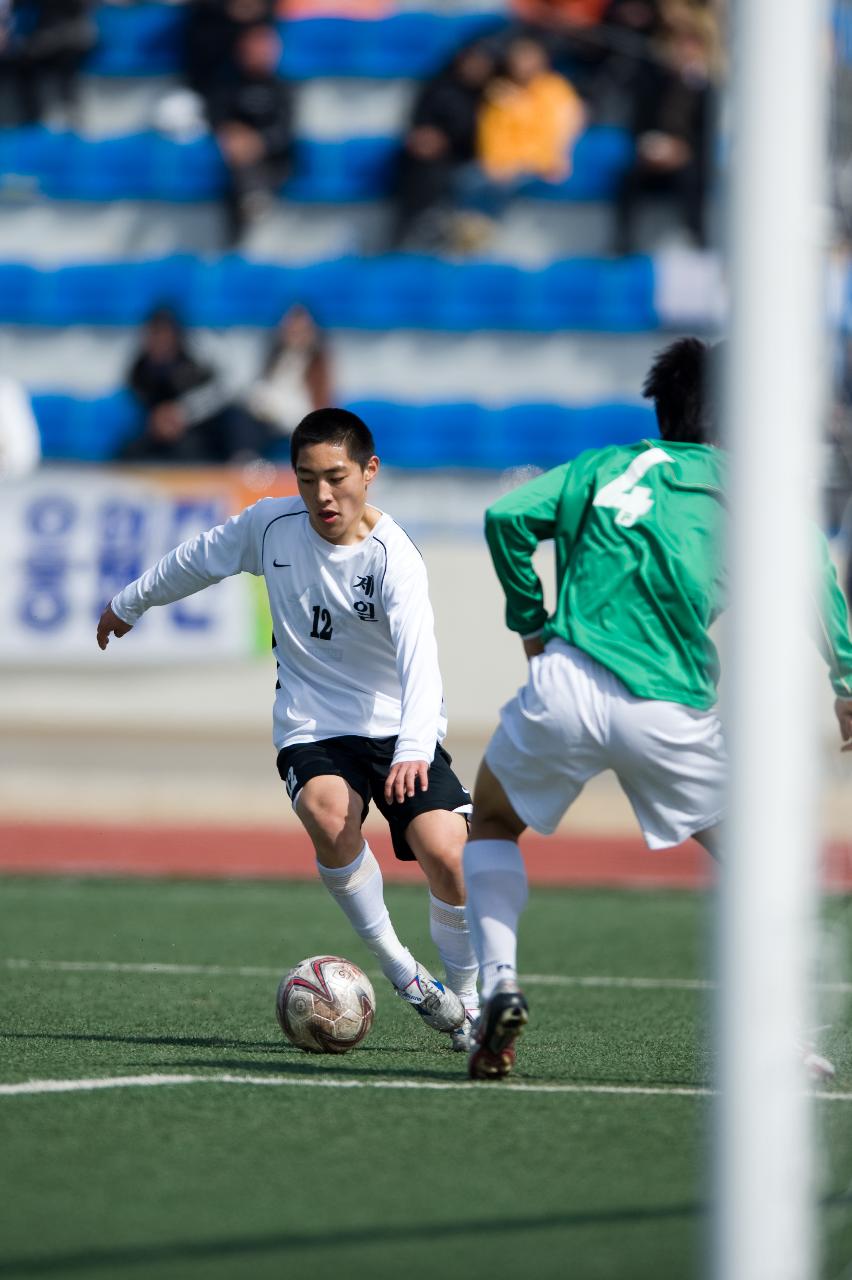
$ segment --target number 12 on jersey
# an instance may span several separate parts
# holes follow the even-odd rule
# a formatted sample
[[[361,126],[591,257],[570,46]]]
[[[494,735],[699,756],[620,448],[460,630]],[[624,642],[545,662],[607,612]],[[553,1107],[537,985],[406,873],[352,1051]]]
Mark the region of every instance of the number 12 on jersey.
[[[333,633],[330,611],[324,607],[312,605],[313,619],[313,625],[310,634],[312,638],[317,638],[325,640],[330,640]]]

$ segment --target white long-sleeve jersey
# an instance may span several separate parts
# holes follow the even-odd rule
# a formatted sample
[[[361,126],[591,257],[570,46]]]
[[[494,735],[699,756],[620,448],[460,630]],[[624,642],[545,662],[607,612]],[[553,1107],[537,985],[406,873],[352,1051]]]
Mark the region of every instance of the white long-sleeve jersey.
[[[272,737],[277,748],[344,735],[378,738],[398,736],[393,761],[432,760],[436,742],[443,740],[447,728],[425,564],[413,543],[388,514],[383,512],[369,536],[355,545],[331,545],[313,530],[300,498],[263,499],[226,522],[179,545],[112,599],[111,607],[119,618],[134,625],[150,606],[173,603],[242,570],[265,578],[273,622],[273,649],[278,666]]]

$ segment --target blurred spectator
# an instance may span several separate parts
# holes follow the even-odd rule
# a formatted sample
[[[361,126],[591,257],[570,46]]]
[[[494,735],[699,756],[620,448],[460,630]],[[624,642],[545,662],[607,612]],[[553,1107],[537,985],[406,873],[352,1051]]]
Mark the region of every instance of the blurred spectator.
[[[719,32],[709,8],[682,6],[669,10],[669,26],[659,45],[658,58],[640,64],[634,81],[633,126],[636,150],[634,163],[623,177],[616,203],[615,253],[624,254],[635,251],[635,221],[638,208],[648,196],[665,196],[678,204],[681,219],[697,248],[707,246],[706,207],[713,164],[715,85],[720,73]]]
[[[505,53],[505,74],[489,83],[477,121],[477,165],[470,166],[461,177],[461,202],[470,212],[459,222],[456,245],[461,249],[478,247],[518,187],[533,177],[558,184],[571,175],[573,146],[585,123],[585,107],[571,83],[551,70],[544,50],[538,41],[523,36],[512,40]]]
[[[226,86],[232,85],[238,78],[236,47],[240,36],[251,26],[271,22],[274,10],[274,0],[187,0],[187,20],[184,25],[184,59],[185,87],[166,90],[155,108],[154,123],[156,128],[181,142],[189,142],[207,132],[207,105]]]
[[[620,120],[624,115],[625,92],[638,60],[646,55],[648,39],[660,24],[660,15],[657,0],[512,0],[512,8],[520,20],[533,28],[532,34],[541,40],[555,68],[566,74],[597,115],[610,115]]]
[[[655,57],[653,43],[663,30],[664,23],[660,5],[665,0],[611,0],[606,13],[602,34],[607,51],[606,56],[601,65],[595,89],[598,100],[610,100],[610,114],[614,122],[631,127],[634,117],[633,107],[634,84],[642,66],[647,60]]]
[[[662,22],[658,0],[610,0],[605,19],[608,25],[642,38],[649,38],[658,34]]]
[[[122,449],[121,457],[124,461],[149,462],[217,463],[257,457],[264,442],[264,434],[250,417],[229,403],[229,394],[211,366],[200,361],[189,350],[184,333],[175,315],[169,308],[161,307],[152,313],[143,329],[141,350],[131,367],[128,378],[130,388],[145,410],[146,418],[143,432]]]
[[[532,26],[534,35],[542,42],[551,61],[557,69],[567,74],[586,100],[592,102],[596,100],[596,88],[601,66],[606,60],[608,49],[602,24],[611,0],[512,0],[512,9],[521,21]]]
[[[244,398],[245,407],[266,433],[268,445],[290,436],[303,417],[313,410],[329,406],[332,402],[329,356],[326,343],[313,317],[304,306],[294,305],[284,315],[278,325],[260,377]]]
[[[273,18],[275,0],[190,0],[185,31],[185,68],[187,84],[205,100],[226,84],[236,79],[238,74],[235,49],[239,37],[248,26],[267,23]]]
[[[0,482],[18,479],[36,469],[41,459],[41,443],[38,429],[26,390],[15,378],[0,374]]]
[[[571,149],[584,124],[584,109],[580,98],[569,82],[550,69],[544,49],[538,42],[528,38],[512,40],[506,52],[506,76],[493,81],[489,87],[478,120],[478,157],[485,174],[497,183],[532,176],[555,182],[568,178],[571,170]]]
[[[411,234],[427,239],[438,240],[448,218],[447,204],[452,193],[454,177],[459,167],[472,161],[475,153],[478,112],[485,88],[495,70],[495,61],[489,50],[480,44],[459,51],[446,69],[421,89],[413,110],[411,125],[405,137],[396,179],[395,216],[392,240],[395,245],[402,244]]]
[[[4,66],[7,76],[11,74],[20,122],[26,124],[38,123],[55,98],[67,112],[76,106],[78,75],[82,61],[97,41],[97,31],[90,15],[94,0],[14,0],[11,9],[12,23],[7,32]]]
[[[280,52],[280,41],[275,27],[268,25],[249,26],[238,35],[235,50],[237,76],[232,83],[225,84],[208,99],[208,117],[229,172],[227,200],[227,234],[229,245],[238,242],[249,224],[265,212],[272,202],[275,193],[287,176],[291,165],[293,104],[290,87],[276,75]]]

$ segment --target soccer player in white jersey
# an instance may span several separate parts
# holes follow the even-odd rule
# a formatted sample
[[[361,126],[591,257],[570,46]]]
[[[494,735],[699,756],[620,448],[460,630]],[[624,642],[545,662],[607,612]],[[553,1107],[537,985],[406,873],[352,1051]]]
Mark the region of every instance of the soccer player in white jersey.
[[[470,842],[464,856],[469,916],[482,972],[483,1011],[475,1030],[468,1071],[475,1080],[501,1078],[513,1069],[515,1039],[527,1021],[528,1009],[516,972],[517,927],[528,891],[518,838],[527,826],[549,835],[590,778],[608,768],[616,773],[652,850],[675,846],[690,836],[715,853],[725,801],[726,757],[717,704],[718,657],[707,630],[726,602],[720,549],[727,473],[708,376],[709,350],[696,338],[671,343],[655,360],[642,391],[654,403],[662,439],[592,450],[505,495],[486,512],[486,537],[506,599],[506,625],[521,636],[530,664],[528,684],[503,708],[476,781]],[[823,536],[813,529],[823,575],[819,643],[829,668],[844,751],[852,749],[852,649],[846,608]],[[545,538],[556,543],[557,606],[549,617],[532,555]],[[831,1076],[832,1065],[806,1045],[803,1060],[813,1076]],[[767,619],[768,636],[777,620]]]
[[[151,606],[173,603],[241,570],[265,577],[273,621],[273,646],[278,668],[273,724],[278,769],[299,818],[313,841],[319,875],[400,996],[435,1030],[449,1034],[453,1049],[465,1051],[478,1009],[477,966],[465,915],[462,858],[471,801],[441,744],[447,728],[426,571],[418,549],[392,517],[366,502],[379,466],[372,434],[358,416],[331,407],[308,414],[293,434],[290,453],[300,497],[261,500],[225,523],[182,544],[118,594],[102,614],[96,635],[102,650],[112,634],[123,637]],[[371,799],[388,821],[397,858],[419,861],[430,888],[430,932],[446,971],[446,985],[435,979],[398,939],[385,906],[381,870],[361,830]]]

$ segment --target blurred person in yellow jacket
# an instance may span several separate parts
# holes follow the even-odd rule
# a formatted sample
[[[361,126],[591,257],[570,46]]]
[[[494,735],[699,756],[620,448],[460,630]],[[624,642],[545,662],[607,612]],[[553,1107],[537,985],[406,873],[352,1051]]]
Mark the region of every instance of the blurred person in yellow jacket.
[[[570,177],[573,147],[584,126],[586,113],[583,100],[569,82],[551,69],[541,43],[525,36],[514,39],[506,49],[504,74],[495,78],[487,89],[477,122],[477,165],[466,174],[462,183],[461,204],[467,211],[460,224],[457,248],[475,248],[489,237],[508,200],[523,183],[535,177],[556,184]]]
[[[525,37],[512,41],[506,52],[506,75],[496,79],[487,94],[478,123],[478,154],[483,171],[496,182],[534,176],[556,183],[570,176],[572,147],[584,125],[585,114],[582,100],[566,79],[550,69],[544,48],[533,39]]]

